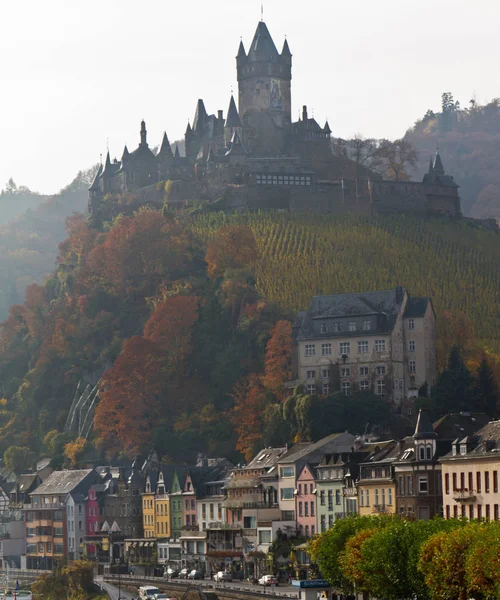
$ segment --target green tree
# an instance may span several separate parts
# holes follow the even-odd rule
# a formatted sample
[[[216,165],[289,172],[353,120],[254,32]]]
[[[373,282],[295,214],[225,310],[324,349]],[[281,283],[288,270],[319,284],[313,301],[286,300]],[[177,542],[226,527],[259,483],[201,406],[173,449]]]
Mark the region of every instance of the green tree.
[[[477,373],[475,384],[474,397],[474,403],[477,410],[486,412],[491,419],[495,418],[498,412],[499,390],[493,372],[485,354],[483,354]]]
[[[27,469],[28,466],[33,457],[33,455],[28,447],[10,446],[4,453],[4,460],[6,467],[13,470],[17,472],[22,472]]]
[[[474,399],[474,379],[471,372],[466,365],[462,357],[462,353],[460,348],[456,346],[451,350],[447,368],[442,372],[437,381],[433,395],[440,414],[456,411],[470,410]]]

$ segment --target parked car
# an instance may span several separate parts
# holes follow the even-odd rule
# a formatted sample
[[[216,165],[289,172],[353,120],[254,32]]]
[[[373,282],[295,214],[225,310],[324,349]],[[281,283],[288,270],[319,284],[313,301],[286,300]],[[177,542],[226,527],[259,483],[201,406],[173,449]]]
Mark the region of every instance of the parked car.
[[[275,586],[279,586],[278,581],[274,575],[272,575],[268,574],[261,577],[258,581],[258,585],[266,586],[270,586],[274,585]]]
[[[170,598],[167,594],[163,593],[159,593],[154,596],[154,600],[178,600],[175,598]]]
[[[213,576],[214,581],[219,582],[224,582],[222,581],[231,582],[232,580],[232,574],[228,572],[223,571],[219,571]]]
[[[156,596],[155,595],[160,593],[160,591],[157,587],[153,586],[141,586],[139,589],[139,595],[142,600],[152,600]]]
[[[185,568],[179,572],[178,578],[179,577],[181,579],[187,579],[189,572],[190,574],[191,569]]]
[[[171,567],[168,567],[164,573],[163,577],[167,579],[171,579],[179,577],[179,570]]]
[[[194,569],[190,571],[187,577],[188,579],[195,580],[200,580],[204,579],[204,575],[203,571],[202,571]]]

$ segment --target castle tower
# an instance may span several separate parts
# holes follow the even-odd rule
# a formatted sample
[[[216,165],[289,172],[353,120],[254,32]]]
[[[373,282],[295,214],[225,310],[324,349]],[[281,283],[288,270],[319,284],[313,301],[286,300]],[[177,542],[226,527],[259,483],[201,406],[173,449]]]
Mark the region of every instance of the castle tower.
[[[224,127],[224,139],[226,147],[228,147],[236,131],[241,138],[242,130],[242,125],[240,117],[238,113],[233,95],[231,95],[229,107]]]
[[[291,123],[291,77],[292,57],[287,40],[280,55],[263,20],[258,25],[248,55],[241,41],[237,57],[237,72],[239,92],[239,113],[245,126],[245,117],[249,114],[256,112],[265,112],[270,115],[276,126],[287,129]]]

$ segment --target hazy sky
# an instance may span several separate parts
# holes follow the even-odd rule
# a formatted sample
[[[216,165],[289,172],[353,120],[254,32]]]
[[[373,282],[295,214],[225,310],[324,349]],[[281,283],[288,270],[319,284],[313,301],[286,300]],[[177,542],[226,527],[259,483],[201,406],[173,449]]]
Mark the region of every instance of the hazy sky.
[[[137,146],[140,120],[145,118],[151,146],[158,144],[164,129],[172,142],[183,135],[188,118],[192,120],[197,98],[203,97],[208,111],[227,110],[232,85],[237,90],[235,57],[241,36],[247,49],[260,17],[260,0],[0,0],[1,103],[0,118],[0,187],[12,176],[16,182],[46,193],[54,192],[71,181],[76,172],[98,161],[108,142],[112,155],[120,157],[125,142],[131,151]],[[264,18],[280,51],[286,33],[293,56],[293,117],[305,103],[322,124],[327,116],[334,135],[346,137],[356,133],[376,137],[398,137],[429,108],[439,109],[441,92],[450,90],[463,105],[474,95],[480,103],[500,95],[498,28],[500,20],[500,1],[488,0],[264,0]]]

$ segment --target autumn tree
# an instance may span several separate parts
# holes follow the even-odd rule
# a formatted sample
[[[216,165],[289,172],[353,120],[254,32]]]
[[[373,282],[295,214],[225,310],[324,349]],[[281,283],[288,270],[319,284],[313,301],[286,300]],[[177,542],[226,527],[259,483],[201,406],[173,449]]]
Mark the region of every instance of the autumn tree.
[[[490,522],[487,526],[478,530],[474,542],[467,553],[465,565],[467,588],[470,597],[493,598],[500,598],[500,554],[498,550],[500,547],[500,526],[498,522]]]
[[[345,545],[345,548],[340,557],[339,562],[344,575],[351,583],[354,589],[361,591],[370,591],[370,582],[365,570],[362,550],[364,543],[377,533],[377,529],[363,529],[348,539]]]
[[[66,444],[64,448],[64,454],[66,458],[70,461],[72,468],[76,468],[79,462],[79,461],[85,450],[87,445],[87,439],[80,437],[73,441]]]
[[[271,332],[271,336],[267,344],[265,359],[264,375],[262,379],[263,385],[275,395],[278,399],[282,399],[285,391],[284,386],[285,382],[290,379],[291,375],[292,345],[292,329],[290,321],[280,320],[276,324]]]
[[[251,229],[245,226],[228,226],[218,230],[213,240],[209,243],[206,254],[205,259],[208,266],[208,273],[211,278],[216,278],[223,274],[226,269],[240,269],[246,267],[255,261],[258,256],[258,250],[254,235]]]
[[[393,141],[385,139],[381,140],[378,149],[377,154],[380,159],[387,178],[399,181],[404,181],[410,179],[409,171],[415,168],[417,163],[418,155],[416,150],[412,143],[404,138]]]
[[[232,412],[232,419],[238,438],[236,449],[243,453],[247,461],[251,460],[255,454],[262,439],[262,416],[266,403],[266,394],[258,375],[254,374],[244,378],[237,383],[233,391],[232,396],[235,404]]]
[[[164,362],[163,357],[157,345],[153,342],[140,336],[134,336],[126,341],[122,352],[111,369],[106,372],[101,383],[101,398],[95,412],[94,425],[102,441],[117,449],[123,449],[128,455],[133,455],[146,445],[151,438],[152,430],[159,417],[161,404],[160,400],[164,386],[163,368]]]

